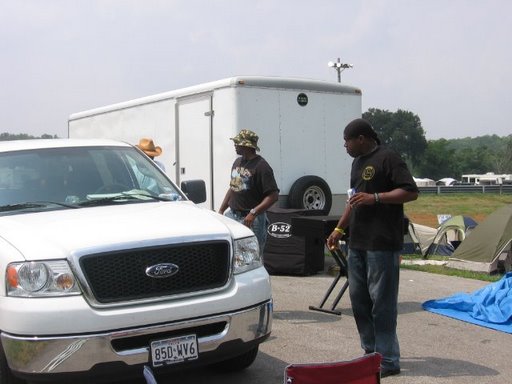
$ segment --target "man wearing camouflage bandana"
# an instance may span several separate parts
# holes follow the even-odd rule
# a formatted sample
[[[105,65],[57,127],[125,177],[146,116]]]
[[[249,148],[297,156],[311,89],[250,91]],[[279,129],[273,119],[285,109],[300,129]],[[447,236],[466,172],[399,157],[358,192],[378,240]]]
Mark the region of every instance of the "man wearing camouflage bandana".
[[[229,188],[218,212],[240,222],[252,229],[256,236],[260,247],[260,255],[262,255],[266,239],[266,228],[268,224],[266,210],[277,201],[279,191],[272,169],[265,159],[255,152],[260,150],[257,145],[258,137],[255,132],[244,129],[231,139],[234,143],[236,152],[239,157],[234,161],[231,171],[231,180]]]

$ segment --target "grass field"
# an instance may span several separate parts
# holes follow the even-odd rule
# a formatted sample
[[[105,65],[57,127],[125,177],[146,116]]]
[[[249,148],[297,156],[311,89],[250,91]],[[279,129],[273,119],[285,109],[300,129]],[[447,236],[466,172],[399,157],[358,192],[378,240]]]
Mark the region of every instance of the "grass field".
[[[431,194],[420,195],[416,201],[405,204],[404,208],[406,214],[412,222],[436,228],[439,226],[437,218],[438,214],[462,215],[469,216],[479,223],[483,221],[486,217],[497,209],[508,204],[512,204],[512,195],[508,195],[472,193],[466,194],[443,194],[439,195]]]

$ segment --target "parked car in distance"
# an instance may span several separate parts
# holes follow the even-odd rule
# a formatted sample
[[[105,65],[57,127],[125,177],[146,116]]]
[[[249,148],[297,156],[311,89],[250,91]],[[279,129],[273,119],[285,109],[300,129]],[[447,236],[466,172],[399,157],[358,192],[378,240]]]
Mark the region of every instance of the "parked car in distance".
[[[249,366],[256,358],[259,344],[270,335],[272,324],[272,301],[270,279],[262,264],[256,239],[250,229],[210,210],[197,206],[146,156],[134,146],[110,140],[53,139],[0,142],[0,384],[9,384],[26,381],[67,382],[94,382],[112,374],[117,379],[127,376],[142,375],[144,366],[150,366],[157,375],[175,369],[200,365],[212,365],[220,369],[237,370]],[[205,198],[205,183],[190,180],[183,188],[198,203]]]

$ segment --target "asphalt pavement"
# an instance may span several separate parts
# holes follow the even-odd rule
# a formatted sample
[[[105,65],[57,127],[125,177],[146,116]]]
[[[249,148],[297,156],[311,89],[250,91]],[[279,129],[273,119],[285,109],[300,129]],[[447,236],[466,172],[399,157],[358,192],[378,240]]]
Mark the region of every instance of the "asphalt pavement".
[[[401,347],[402,374],[381,379],[383,383],[400,383],[417,384],[430,383],[512,383],[512,335],[424,311],[421,306],[424,301],[449,296],[458,292],[472,292],[488,283],[480,281],[408,270],[401,270],[399,301],[398,335]],[[312,276],[272,276],[274,303],[273,331],[271,337],[260,346],[260,352],[255,362],[246,370],[232,374],[221,374],[205,369],[175,373],[169,378],[158,378],[158,384],[194,384],[198,383],[219,384],[282,384],[284,368],[290,363],[327,362],[352,359],[362,355],[356,328],[350,307],[348,292],[342,297],[337,307],[341,312],[340,316],[309,310],[310,305],[319,305],[327,289],[333,280],[332,276],[326,272]],[[345,281],[343,277],[338,286]],[[324,307],[330,307],[330,301]]]

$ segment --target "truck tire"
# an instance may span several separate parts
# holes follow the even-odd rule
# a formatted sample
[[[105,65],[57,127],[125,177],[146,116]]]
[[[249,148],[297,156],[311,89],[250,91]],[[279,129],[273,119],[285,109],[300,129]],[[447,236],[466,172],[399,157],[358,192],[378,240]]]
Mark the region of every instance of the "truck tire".
[[[241,355],[213,364],[211,367],[213,370],[223,372],[234,372],[242,370],[248,367],[253,363],[257,356],[259,348],[257,345],[256,347]]]
[[[308,175],[298,179],[293,183],[288,196],[288,204],[289,208],[305,209],[310,210],[318,210],[320,215],[328,215],[332,205],[332,196],[331,191],[327,183],[321,178],[317,176]]]

